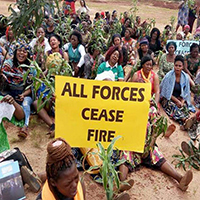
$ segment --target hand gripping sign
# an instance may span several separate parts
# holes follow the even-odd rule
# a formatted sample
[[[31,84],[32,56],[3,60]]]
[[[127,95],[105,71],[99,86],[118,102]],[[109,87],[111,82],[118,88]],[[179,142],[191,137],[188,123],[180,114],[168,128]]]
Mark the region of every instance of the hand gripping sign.
[[[148,83],[131,83],[123,82],[101,81],[89,80],[60,76],[56,76],[56,114],[55,118],[56,124],[55,136],[65,138],[70,145],[74,147],[86,147],[95,148],[97,143],[101,142],[106,149],[107,147],[114,137],[123,136],[116,143],[116,147],[121,150],[127,150],[139,152],[143,152],[145,140],[148,116],[150,98],[151,96],[151,85]]]

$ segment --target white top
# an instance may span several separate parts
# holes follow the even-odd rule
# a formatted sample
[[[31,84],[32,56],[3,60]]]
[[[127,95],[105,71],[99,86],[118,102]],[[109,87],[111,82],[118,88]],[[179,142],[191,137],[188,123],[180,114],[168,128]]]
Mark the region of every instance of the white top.
[[[80,7],[77,11],[77,12],[80,17],[81,13],[88,13],[90,10],[87,6],[85,7]]]
[[[47,38],[45,37],[44,36],[44,40],[45,50],[44,48],[45,53],[50,50],[51,50],[51,47],[49,43]],[[31,46],[32,50],[34,50],[34,46],[35,46],[38,39],[39,38],[34,38],[30,43],[29,45]]]
[[[80,45],[79,46],[78,50],[81,55],[81,57],[77,65],[79,68],[84,64],[84,56],[86,55],[85,48],[82,44]],[[68,51],[69,45],[71,43],[66,43],[64,46],[64,50],[67,51]],[[78,49],[77,48],[75,49],[74,50],[72,46],[73,53],[74,52]]]

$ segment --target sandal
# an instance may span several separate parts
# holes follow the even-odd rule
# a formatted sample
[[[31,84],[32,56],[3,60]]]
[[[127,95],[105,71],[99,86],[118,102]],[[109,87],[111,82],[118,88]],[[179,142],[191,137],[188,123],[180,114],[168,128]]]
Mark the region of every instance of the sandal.
[[[182,178],[180,182],[178,187],[183,191],[186,191],[188,188],[189,183],[191,182],[193,178],[193,174],[191,170],[187,171],[186,173]]]
[[[184,124],[184,128],[187,130],[191,128],[194,123],[196,122],[196,116],[193,117],[188,119],[187,119]]]
[[[50,131],[45,135],[49,135],[49,138],[54,138],[55,136],[55,124],[53,123],[50,127]]]
[[[20,170],[22,177],[22,178],[24,182],[25,183],[29,185],[30,190],[34,192],[35,193],[37,193],[41,188],[42,182],[38,176],[32,171],[25,166],[22,166]]]
[[[187,144],[184,140],[181,144],[181,149],[182,147],[183,152],[190,156],[190,155],[194,155],[194,151],[193,150],[189,145],[190,144]]]
[[[128,193],[123,193],[119,195],[117,195],[117,196],[112,199],[114,200],[130,200],[130,197]]]
[[[29,127],[24,126],[24,127],[20,129],[20,131],[17,136],[22,139],[26,139],[29,133],[28,128]]]
[[[121,183],[119,190],[120,194],[121,193],[130,189],[131,189],[134,184],[134,180],[132,179],[129,180]]]
[[[168,127],[165,133],[164,137],[169,138],[172,133],[176,130],[176,126],[173,124],[172,124],[169,126]]]

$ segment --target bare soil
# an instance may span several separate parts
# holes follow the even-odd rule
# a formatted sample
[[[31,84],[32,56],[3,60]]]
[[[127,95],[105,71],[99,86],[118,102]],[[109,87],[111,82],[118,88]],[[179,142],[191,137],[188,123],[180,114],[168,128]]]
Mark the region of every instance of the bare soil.
[[[187,192],[183,192],[177,188],[177,182],[171,178],[159,171],[154,170],[141,167],[138,171],[129,174],[129,178],[135,179],[135,183],[132,189],[127,192],[131,195],[131,200],[146,200],[144,199],[155,200],[157,199],[162,200],[196,200],[200,199],[200,184],[199,186],[200,175],[197,170],[192,169],[194,176],[193,180],[191,183]],[[26,154],[35,172],[37,173],[45,171],[46,149],[47,144],[50,140],[46,134],[48,127],[36,116],[31,116],[30,125],[30,135],[26,140],[22,141],[18,140],[17,136],[18,128],[7,122],[5,124],[11,147],[12,148],[17,146]],[[176,16],[178,12],[176,9],[177,4],[166,1],[159,1],[147,0],[142,2],[140,1],[138,5],[138,13],[143,19],[152,18],[156,18],[156,26],[162,30],[164,26],[168,23],[170,18],[172,15]],[[189,138],[186,132],[181,131],[178,124],[176,124],[176,130],[169,139],[159,137],[157,143],[161,151],[169,162],[173,161],[172,155],[179,153],[179,148],[182,141],[189,141]],[[88,0],[87,3],[91,11],[91,15],[98,11],[107,10],[113,11],[111,10],[117,9],[119,13],[130,9],[132,1],[124,0],[119,1],[93,0]],[[105,200],[106,198],[102,187],[91,180],[89,176],[85,176],[85,180],[87,192],[87,200]],[[7,9],[10,3],[14,3],[14,1],[6,0],[0,0],[0,13],[8,15]],[[28,187],[26,187],[25,191],[28,200],[34,200],[37,195],[29,191]],[[185,172],[181,169],[176,170],[183,175]],[[171,124],[172,122],[169,118],[167,123]],[[78,9],[79,5],[77,0],[76,6]],[[163,112],[162,110],[162,114],[165,115]]]

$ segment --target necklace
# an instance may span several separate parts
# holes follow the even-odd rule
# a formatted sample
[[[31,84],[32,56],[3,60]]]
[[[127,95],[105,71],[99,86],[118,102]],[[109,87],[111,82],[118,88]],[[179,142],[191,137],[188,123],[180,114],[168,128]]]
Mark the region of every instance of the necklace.
[[[146,77],[144,74],[143,69],[141,69],[141,73],[143,80],[144,78],[145,83],[150,83],[151,72],[150,70],[149,74],[147,78]]]

